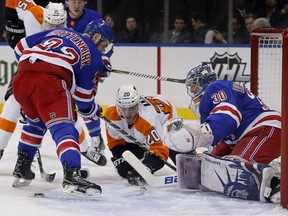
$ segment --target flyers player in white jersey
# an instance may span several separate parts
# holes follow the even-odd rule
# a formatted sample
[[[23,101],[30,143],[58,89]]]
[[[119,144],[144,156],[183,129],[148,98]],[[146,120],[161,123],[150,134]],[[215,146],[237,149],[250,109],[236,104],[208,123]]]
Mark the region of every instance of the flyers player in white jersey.
[[[4,17],[5,21],[6,40],[13,49],[20,39],[24,37],[35,33],[41,31],[41,27],[43,22],[43,13],[44,9],[40,6],[36,5],[33,1],[29,0],[6,0]]]
[[[166,121],[177,117],[177,113],[172,104],[161,95],[147,96],[141,96],[135,87],[132,84],[121,86],[118,90],[116,98],[116,103],[108,107],[105,113],[105,117],[136,138],[140,142],[148,146],[151,151],[165,160],[167,160],[169,156],[169,149],[163,142],[164,134],[162,128]],[[119,133],[118,131],[106,124],[106,131],[108,144],[107,144],[113,156],[111,159],[119,175],[124,178],[127,178],[130,184],[138,184],[140,179],[140,175],[127,164],[122,157],[122,153],[127,150],[129,150],[136,155],[139,159],[143,159],[142,163],[150,169],[152,173],[160,169],[164,166],[164,163],[157,158],[154,154],[149,154],[144,150],[128,138]]]

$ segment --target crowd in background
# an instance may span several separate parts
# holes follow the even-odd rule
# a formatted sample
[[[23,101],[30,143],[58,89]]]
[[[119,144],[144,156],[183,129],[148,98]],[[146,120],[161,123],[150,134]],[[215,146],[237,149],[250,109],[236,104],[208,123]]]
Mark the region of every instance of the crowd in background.
[[[102,0],[101,8],[97,8],[98,1],[94,0],[88,0],[86,7],[98,11],[113,28],[115,35],[114,43],[158,43],[195,44],[204,43],[208,44],[217,43],[227,43],[228,39],[228,28],[231,24],[233,44],[242,44],[249,43],[250,39],[250,33],[253,28],[288,28],[288,0],[233,0],[233,19],[228,21],[228,0],[169,0],[169,22],[168,41],[164,41],[164,6],[165,0]],[[48,4],[49,0],[33,0],[38,4],[44,6]],[[6,2],[2,1],[0,2],[1,19],[3,19],[3,13]],[[54,2],[66,2],[63,0],[50,0]],[[4,33],[4,27],[0,26],[0,31]],[[6,41],[2,35],[1,41]]]

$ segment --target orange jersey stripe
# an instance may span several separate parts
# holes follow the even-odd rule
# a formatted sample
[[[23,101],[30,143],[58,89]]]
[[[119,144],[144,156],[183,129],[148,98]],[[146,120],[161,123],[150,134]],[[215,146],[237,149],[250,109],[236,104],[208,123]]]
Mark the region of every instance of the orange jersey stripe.
[[[116,146],[121,145],[125,145],[126,141],[123,139],[116,139],[109,135],[109,133],[107,129],[106,128],[107,141],[107,145],[110,150]],[[118,115],[116,108],[116,106],[112,106],[108,107],[105,113],[105,118],[106,116],[109,120],[114,121],[121,120],[121,119]]]
[[[6,7],[8,7],[14,9],[19,8],[23,10],[24,11],[30,11],[38,22],[41,24],[43,23],[43,9],[42,7],[37,5],[33,2],[28,1],[24,0],[6,0]]]
[[[7,132],[12,133],[13,133],[16,127],[16,125],[17,123],[10,121],[6,119],[0,117],[0,129]]]
[[[42,8],[39,6],[31,4],[31,5],[28,6],[27,10],[31,12],[38,22],[41,24],[43,23],[43,16],[44,16],[43,12],[44,12]]]
[[[82,144],[83,140],[84,142],[85,137],[85,133],[83,128],[82,127],[81,133],[79,137],[79,144]]]
[[[17,9],[16,8],[18,4],[19,0],[6,0],[6,2],[5,6],[13,9]]]

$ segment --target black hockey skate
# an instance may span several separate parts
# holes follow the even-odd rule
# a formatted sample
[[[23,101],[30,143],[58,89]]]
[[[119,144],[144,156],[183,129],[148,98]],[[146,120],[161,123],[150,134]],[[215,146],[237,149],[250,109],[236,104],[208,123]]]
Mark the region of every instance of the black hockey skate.
[[[18,157],[13,173],[13,177],[14,175],[15,179],[12,185],[14,187],[28,186],[32,181],[35,177],[35,173],[31,171],[31,165],[33,161],[34,160],[31,160],[27,159],[28,156],[26,152],[22,151],[18,151]]]
[[[62,185],[64,189],[64,193],[70,195],[78,196],[91,199],[95,199],[99,198],[101,193],[102,193],[102,190],[100,186],[94,183],[88,181],[81,177],[81,172],[79,168],[67,168],[65,163],[64,168],[64,178],[62,184]]]
[[[4,151],[4,149],[1,149],[0,152],[0,160],[2,158]]]

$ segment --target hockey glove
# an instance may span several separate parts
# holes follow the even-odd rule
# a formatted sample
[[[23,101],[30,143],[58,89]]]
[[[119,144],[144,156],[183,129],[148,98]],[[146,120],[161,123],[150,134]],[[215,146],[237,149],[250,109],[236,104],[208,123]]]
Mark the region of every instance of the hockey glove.
[[[17,23],[13,23],[9,20],[8,20],[5,26],[6,32],[6,38],[8,43],[10,47],[14,49],[18,42],[24,37],[25,37],[25,30],[24,26],[23,21],[19,20]]]
[[[110,61],[109,57],[102,55],[103,70],[99,72],[99,76],[102,77],[106,77],[110,76],[112,69],[111,61]]]
[[[98,119],[101,114],[102,116],[102,107],[95,102],[89,112],[85,112],[78,110],[78,113],[84,118],[91,120],[96,120]]]
[[[123,157],[121,157],[117,159],[113,157],[112,156],[111,160],[113,164],[117,170],[117,171],[120,176],[124,178],[128,178],[128,172],[132,170],[133,168],[125,161]]]
[[[104,55],[105,56],[109,58],[111,57],[114,51],[114,45],[115,44],[111,43],[105,48]]]
[[[142,162],[145,166],[149,168],[152,174],[163,167],[164,165],[164,163],[152,153],[150,152],[148,153],[147,153],[143,161]]]

